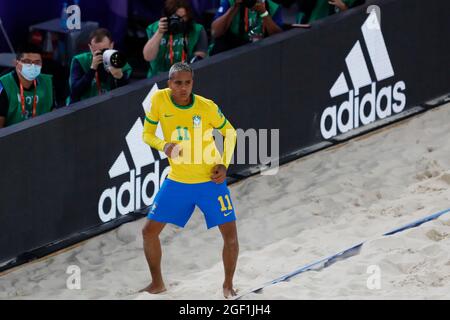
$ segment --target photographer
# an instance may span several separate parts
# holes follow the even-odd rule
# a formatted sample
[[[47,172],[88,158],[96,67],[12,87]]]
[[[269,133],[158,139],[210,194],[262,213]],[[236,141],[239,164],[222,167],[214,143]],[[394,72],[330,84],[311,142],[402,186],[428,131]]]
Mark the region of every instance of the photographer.
[[[206,57],[208,48],[208,41],[206,32],[203,26],[194,22],[192,9],[188,0],[165,0],[164,17],[148,26],[147,33],[149,39],[143,50],[144,59],[150,63],[150,68],[148,74],[149,78],[159,73],[168,71],[173,64],[179,62],[186,62],[191,63]]]
[[[270,36],[277,33],[282,32],[282,26],[283,24],[281,10],[280,6],[271,0],[221,0],[220,6],[217,11],[211,27],[214,40],[214,47],[211,52],[212,55],[252,42],[259,40],[264,37]]]
[[[129,79],[132,71],[131,67],[119,53],[111,50],[114,46],[111,34],[107,29],[100,28],[92,32],[89,38],[89,44],[90,52],[83,53],[76,56],[72,59],[69,84],[71,93],[68,102],[68,104],[99,95],[125,85],[129,83]],[[104,61],[105,55],[109,61]]]

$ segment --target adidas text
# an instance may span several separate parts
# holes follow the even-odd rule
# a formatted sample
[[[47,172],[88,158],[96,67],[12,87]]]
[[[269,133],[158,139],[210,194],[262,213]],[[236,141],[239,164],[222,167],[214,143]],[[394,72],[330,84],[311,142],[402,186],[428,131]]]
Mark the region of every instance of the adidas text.
[[[335,136],[339,133],[344,133],[349,131],[362,125],[366,125],[379,119],[383,119],[392,115],[392,113],[398,113],[402,112],[406,105],[406,97],[405,93],[406,85],[404,81],[399,81],[393,86],[382,87],[377,93],[376,87],[377,83],[375,82],[372,83],[370,92],[366,93],[362,98],[354,94],[354,90],[350,90],[348,94],[348,99],[338,106],[327,107],[322,114],[321,119],[321,133],[324,139],[329,139]],[[329,120],[327,124],[327,119],[331,119],[331,126]],[[346,113],[345,121],[343,116]]]

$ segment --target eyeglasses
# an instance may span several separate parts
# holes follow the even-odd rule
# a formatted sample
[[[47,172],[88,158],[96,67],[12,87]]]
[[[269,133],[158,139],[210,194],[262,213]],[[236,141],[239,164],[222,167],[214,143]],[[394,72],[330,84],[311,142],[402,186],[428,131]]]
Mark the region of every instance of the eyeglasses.
[[[24,64],[33,64],[38,66],[42,66],[42,60],[33,60],[27,59],[23,59],[19,61]]]

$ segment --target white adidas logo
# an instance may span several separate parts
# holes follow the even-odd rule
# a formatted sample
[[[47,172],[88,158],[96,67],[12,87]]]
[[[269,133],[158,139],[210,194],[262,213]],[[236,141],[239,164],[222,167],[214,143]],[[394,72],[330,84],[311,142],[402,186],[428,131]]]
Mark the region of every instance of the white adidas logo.
[[[397,113],[402,112],[406,105],[406,97],[405,93],[406,85],[404,81],[400,81],[394,84],[382,88],[377,92],[377,82],[393,77],[394,72],[377,16],[374,9],[361,28],[367,50],[377,81],[372,80],[361,46],[361,42],[357,41],[345,59],[349,76],[353,86],[353,90],[349,90],[345,74],[341,73],[329,92],[332,98],[348,93],[348,99],[339,106],[335,105],[324,110],[321,117],[321,134],[326,139],[330,139],[338,134],[347,132],[362,125],[366,125],[373,122],[377,119],[383,119],[392,115],[392,112]],[[359,95],[360,89],[370,85],[372,89],[361,98]],[[327,119],[331,119],[331,126],[327,123]],[[346,112],[346,121],[342,118]]]
[[[143,125],[142,120],[138,118],[125,138],[129,149],[134,166],[131,170],[123,151],[122,151],[108,172],[111,179],[127,174],[129,174],[129,179],[118,188],[115,186],[111,188],[104,190],[100,197],[98,204],[98,213],[101,221],[107,222],[117,217],[117,210],[122,216],[141,208],[143,203],[145,207],[151,205],[161,185],[168,173],[170,168],[168,165],[160,174],[160,161],[155,159],[150,147],[144,143],[142,139]],[[152,96],[158,89],[156,83],[142,104],[145,112],[149,110]],[[143,168],[154,163],[154,172],[149,172],[142,180],[141,173]],[[146,191],[149,183],[154,183],[153,193],[150,197]],[[157,136],[162,137],[162,130],[159,125],[157,131]],[[162,152],[159,152],[160,160],[165,159],[166,155]],[[128,202],[124,205],[124,195],[127,193]],[[106,203],[110,208],[105,212]]]

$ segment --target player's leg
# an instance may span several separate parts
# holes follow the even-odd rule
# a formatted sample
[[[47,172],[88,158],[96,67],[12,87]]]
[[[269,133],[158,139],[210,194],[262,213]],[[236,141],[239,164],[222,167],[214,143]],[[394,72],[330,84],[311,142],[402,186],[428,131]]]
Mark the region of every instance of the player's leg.
[[[223,284],[224,296],[227,298],[236,294],[233,289],[233,278],[237,263],[239,248],[236,223],[236,217],[229,190],[225,182],[221,184],[217,184],[213,182],[210,182],[199,185],[196,202],[197,206],[201,209],[204,214],[208,229],[214,227],[218,226],[222,235],[224,241],[224,245],[222,253],[225,275],[225,279]]]
[[[152,280],[149,286],[148,286],[140,291],[146,291],[153,294],[159,293],[165,291],[166,289],[163,281],[161,269],[161,261],[162,253],[159,235],[165,226],[167,224],[151,220],[147,220],[147,221],[142,231],[144,246],[144,251],[145,255],[150,271]]]
[[[239,250],[239,246],[237,232],[236,222],[232,221],[218,226],[222,235],[224,243],[222,254],[224,267],[225,275],[223,286],[224,297],[227,298],[237,295],[233,288],[233,279],[236,268]]]
[[[167,223],[175,224],[180,227],[184,227],[187,222],[194,211],[195,205],[190,194],[190,189],[189,185],[166,179],[161,187],[147,216],[148,220],[143,230],[144,246],[145,253],[152,277],[152,282],[145,290],[151,293],[157,293],[165,291],[161,270],[161,261],[162,253],[159,235]]]

